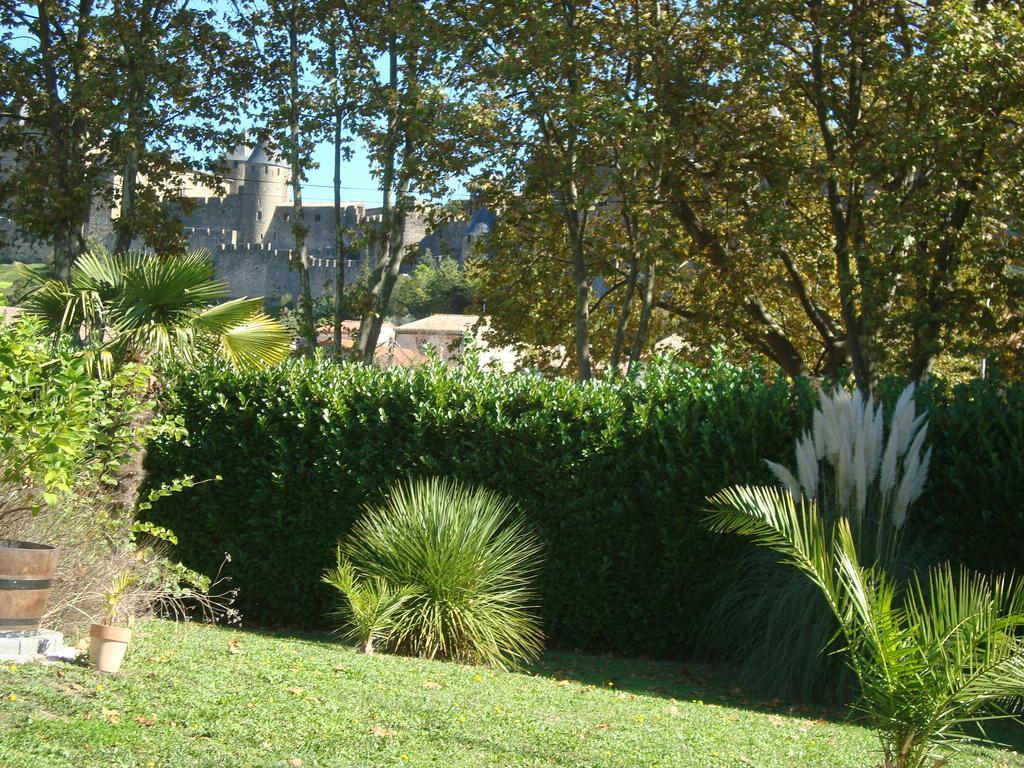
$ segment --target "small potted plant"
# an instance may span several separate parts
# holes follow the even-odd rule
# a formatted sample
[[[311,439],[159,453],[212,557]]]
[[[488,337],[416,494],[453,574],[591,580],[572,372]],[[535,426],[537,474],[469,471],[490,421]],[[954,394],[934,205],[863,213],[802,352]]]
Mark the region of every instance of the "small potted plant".
[[[104,595],[105,608],[103,624],[91,624],[89,658],[92,665],[101,672],[113,674],[119,671],[132,635],[131,628],[115,626],[119,615],[120,603],[136,580],[126,574],[121,574],[112,583],[110,591]]]

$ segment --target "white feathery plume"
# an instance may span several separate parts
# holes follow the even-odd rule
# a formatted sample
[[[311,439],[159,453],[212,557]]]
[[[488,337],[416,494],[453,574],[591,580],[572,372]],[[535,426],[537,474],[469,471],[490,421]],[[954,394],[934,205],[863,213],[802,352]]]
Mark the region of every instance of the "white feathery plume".
[[[927,427],[926,423],[927,413],[922,413],[914,419],[910,426],[910,433],[906,438],[904,442],[906,443],[903,447],[904,454],[910,449],[909,445],[916,436],[917,432],[922,426]]]
[[[816,408],[813,415],[813,427],[812,431],[815,450],[816,460],[823,460],[829,452],[829,448],[826,435],[827,429],[824,424],[825,416],[822,410]]]
[[[820,418],[815,418],[814,427],[816,432],[820,429],[820,442],[823,448],[823,457],[832,459],[838,454],[838,432],[836,422],[835,405],[832,398],[822,391],[819,398],[819,409],[816,414],[821,413]]]
[[[819,478],[819,468],[815,445],[810,433],[805,433],[798,441],[796,447],[796,458],[799,481],[804,496],[808,499],[812,499],[816,497]]]
[[[870,427],[870,422],[865,419],[862,424],[853,452],[852,471],[858,524],[862,521],[866,509],[869,483],[867,454],[868,448],[868,436],[867,431]]]
[[[870,405],[870,400],[866,404],[860,390],[859,389],[854,391],[849,404],[849,409],[851,421],[850,425],[853,430],[851,434],[856,434],[860,431],[864,417],[865,408]]]
[[[878,473],[884,446],[884,408],[880,403],[874,412],[869,424],[867,432],[868,439],[866,457],[869,484],[874,481]]]
[[[800,485],[787,467],[769,460],[764,460],[772,472],[782,485],[787,488],[795,500],[799,501],[801,494]]]
[[[914,395],[915,389],[914,385],[910,384],[902,392],[893,411],[892,424],[898,431],[901,436],[899,447],[899,455],[904,457],[913,435],[915,416]]]
[[[838,457],[834,463],[835,487],[837,512],[844,515],[848,513],[850,496],[853,488],[852,465],[851,445],[849,440],[840,440]]]
[[[894,420],[891,426],[887,445],[882,460],[879,479],[879,490],[883,501],[891,495],[897,483],[897,471],[899,455],[900,435],[898,426]]]
[[[796,473],[776,462],[766,462],[775,476],[798,501],[802,497],[813,500],[823,489],[823,461],[831,466],[832,497],[822,500],[835,505],[832,509],[822,508],[823,513],[830,516],[848,516],[859,541],[877,541],[878,558],[891,556],[898,541],[893,534],[905,525],[909,508],[923,492],[931,456],[930,449],[922,455],[927,432],[927,414],[915,412],[914,388],[912,384],[903,390],[895,406],[887,430],[883,405],[857,391],[852,394],[841,388],[829,393],[821,390],[810,430],[804,432],[795,444]],[[873,531],[861,531],[872,520],[879,527]],[[868,514],[869,504],[880,504],[876,514]]]

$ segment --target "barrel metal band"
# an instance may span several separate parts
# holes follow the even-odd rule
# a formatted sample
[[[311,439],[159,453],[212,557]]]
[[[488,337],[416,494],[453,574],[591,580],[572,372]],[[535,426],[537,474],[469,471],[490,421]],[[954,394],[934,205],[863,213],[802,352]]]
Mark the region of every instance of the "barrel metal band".
[[[0,590],[30,590],[49,589],[52,585],[52,581],[48,579],[0,579]]]
[[[0,617],[0,627],[9,626],[37,626],[41,620],[41,617],[27,618],[8,618]]]

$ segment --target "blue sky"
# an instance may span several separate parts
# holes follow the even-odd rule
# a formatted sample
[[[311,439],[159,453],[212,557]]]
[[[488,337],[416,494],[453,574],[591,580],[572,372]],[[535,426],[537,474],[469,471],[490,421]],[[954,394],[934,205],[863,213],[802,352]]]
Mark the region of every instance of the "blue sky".
[[[364,147],[357,141],[352,141],[352,160],[342,163],[342,199],[346,201],[379,204],[381,195],[378,183],[371,175],[369,161]],[[309,170],[307,174],[308,179],[303,188],[303,198],[308,201],[333,201],[333,181],[334,169],[333,148],[329,142],[317,146],[314,160],[319,163],[319,168]]]

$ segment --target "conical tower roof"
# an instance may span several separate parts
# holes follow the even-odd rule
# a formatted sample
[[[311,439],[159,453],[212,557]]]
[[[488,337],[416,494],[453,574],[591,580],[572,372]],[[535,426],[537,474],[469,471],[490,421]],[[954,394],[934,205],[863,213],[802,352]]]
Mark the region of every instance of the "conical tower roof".
[[[261,143],[254,148],[249,156],[248,161],[251,164],[261,164],[286,168],[289,166],[281,158],[270,154],[266,147]]]

